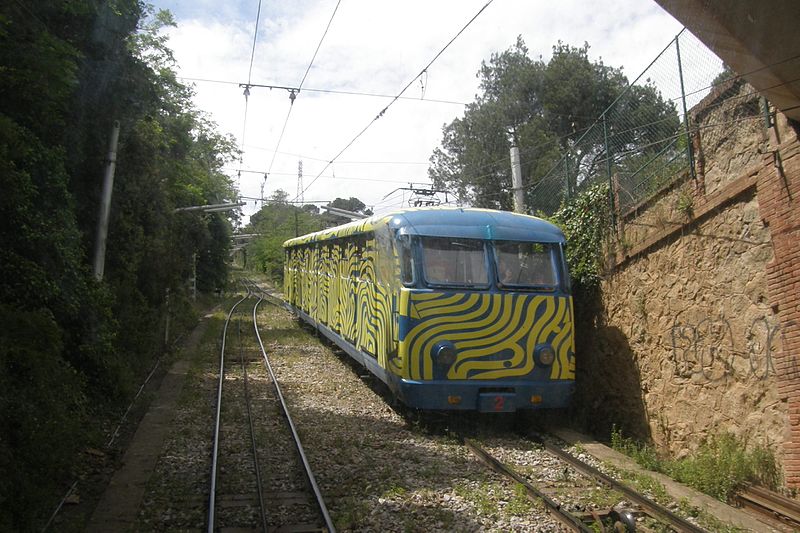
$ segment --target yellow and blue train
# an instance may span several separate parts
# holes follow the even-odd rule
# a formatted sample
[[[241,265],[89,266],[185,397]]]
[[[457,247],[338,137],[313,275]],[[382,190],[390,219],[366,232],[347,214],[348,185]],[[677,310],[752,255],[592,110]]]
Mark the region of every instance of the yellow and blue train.
[[[473,410],[483,412],[510,412],[524,409],[565,407],[574,392],[575,364],[573,309],[562,231],[540,218],[500,211],[460,208],[418,208],[368,218],[285,241],[284,293],[289,305],[303,318],[383,381],[402,402],[411,407],[429,410]]]

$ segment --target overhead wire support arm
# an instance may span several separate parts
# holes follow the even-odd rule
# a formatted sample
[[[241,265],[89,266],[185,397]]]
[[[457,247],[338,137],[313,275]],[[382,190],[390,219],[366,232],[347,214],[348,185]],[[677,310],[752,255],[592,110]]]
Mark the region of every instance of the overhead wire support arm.
[[[238,86],[244,89],[249,92],[249,88],[257,88],[280,89],[285,90],[296,95],[300,92],[300,87],[295,87],[279,85],[262,84],[252,83],[239,83]]]
[[[293,87],[263,84],[242,83],[237,81],[179,76],[178,79],[191,82],[200,82],[230,85],[237,85],[241,88],[254,87],[284,89],[290,90]],[[379,98],[395,98],[395,95],[351,90],[352,91],[320,88],[302,87],[302,90],[309,92],[353,96]],[[446,104],[464,106],[468,105],[467,102],[456,101],[452,100],[435,99],[414,97],[401,97],[398,99],[422,102]],[[298,88],[298,93],[301,88]]]
[[[340,150],[309,184],[305,187],[304,192],[310,188],[319,178],[330,165],[336,160],[360,138],[377,120],[381,118],[396,101],[400,99],[405,92],[412,86],[412,84],[424,74],[426,74],[428,70],[433,64],[472,23],[492,4],[494,0],[489,0],[478,11],[448,42],[420,71],[417,75],[413,77],[401,91],[396,95],[392,99],[378,114],[375,118],[371,121],[345,146]]]
[[[191,206],[175,208],[173,212],[186,212],[197,211],[210,212],[234,209],[246,205],[246,202],[228,202],[226,203],[212,204]]]

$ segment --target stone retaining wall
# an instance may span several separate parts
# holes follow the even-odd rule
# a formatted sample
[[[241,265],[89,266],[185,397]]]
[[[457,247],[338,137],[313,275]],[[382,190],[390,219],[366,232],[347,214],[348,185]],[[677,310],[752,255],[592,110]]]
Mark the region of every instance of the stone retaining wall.
[[[705,99],[692,112],[695,127],[696,175],[679,181],[636,213],[620,216],[619,251],[602,286],[602,308],[596,311],[592,331],[581,341],[579,375],[583,404],[600,425],[612,419],[628,434],[652,439],[656,445],[679,456],[692,452],[708,435],[730,432],[771,447],[782,461],[788,486],[800,486],[800,371],[795,356],[800,350],[800,212],[794,202],[800,201],[800,147],[795,129],[778,113],[778,123],[768,129],[757,113],[758,97],[749,85],[733,81]]]

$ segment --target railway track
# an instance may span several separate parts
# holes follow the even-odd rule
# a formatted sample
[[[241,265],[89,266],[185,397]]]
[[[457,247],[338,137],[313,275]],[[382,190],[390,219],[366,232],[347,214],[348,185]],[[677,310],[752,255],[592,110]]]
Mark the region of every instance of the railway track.
[[[800,505],[797,501],[760,487],[750,485],[743,488],[734,498],[740,506],[776,523],[776,527],[785,526],[794,531],[800,530]]]
[[[510,419],[487,421],[487,417],[442,418],[429,413],[415,418],[392,407],[385,397],[368,388],[372,383],[349,357],[317,344],[308,328],[302,329],[283,309],[280,298],[251,284],[226,315],[217,315],[215,327],[223,329],[223,348],[209,339],[190,376],[188,401],[178,409],[174,429],[165,446],[139,513],[135,530],[332,531],[333,527],[315,502],[320,489],[313,489],[304,472],[309,463],[298,456],[283,402],[272,383],[283,378],[283,390],[301,428],[315,428],[308,435],[309,452],[339,528],[369,531],[403,530],[482,531],[631,531],[627,524],[635,524],[635,531],[703,531],[695,525],[675,525],[612,481],[593,481],[591,467],[579,476],[580,465],[557,458],[559,448],[533,442],[535,435],[515,433]],[[211,464],[208,420],[217,418],[213,494],[203,492]],[[480,443],[467,449],[451,430],[480,436]],[[474,456],[501,472],[509,464],[513,485],[486,469]],[[705,512],[698,519],[711,532],[728,525],[716,522]],[[761,500],[773,517],[772,504]],[[769,528],[739,525],[763,532]],[[773,530],[792,531],[790,524]],[[662,503],[667,496],[652,491]],[[265,314],[267,301],[276,307]],[[260,320],[260,331],[252,326]]]
[[[263,298],[255,295],[257,290],[253,283],[244,282],[246,294],[231,307],[224,324],[219,364],[207,518],[207,531],[226,529],[273,531],[335,531],[323,498],[307,459],[258,329],[258,310]]]
[[[561,502],[552,496],[553,490],[545,484],[531,481],[531,476],[526,475],[503,463],[478,443],[471,439],[462,437],[465,446],[484,463],[492,469],[523,487],[530,499],[541,502],[552,517],[568,530],[580,532],[605,531],[633,532],[652,530],[646,526],[640,527],[636,518],[644,513],[659,522],[658,531],[663,531],[662,525],[668,526],[670,530],[685,533],[702,533],[706,530],[679,516],[668,509],[630,487],[614,479],[569,453],[538,438],[534,438],[547,452],[570,468],[624,496],[627,501],[632,502],[637,508],[611,507],[592,509],[579,513],[567,510],[567,502]],[[581,491],[589,490],[587,486],[579,485]]]
[[[548,487],[538,487],[523,475],[508,468],[480,447],[476,442],[469,439],[463,439],[466,446],[485,463],[498,472],[524,487],[530,498],[543,503],[552,517],[568,529],[576,531],[596,531],[598,527],[610,527],[617,531],[664,531],[669,530],[681,532],[699,533],[707,530],[687,520],[630,487],[614,479],[574,456],[547,442],[536,435],[529,434],[520,436],[528,441],[533,440],[547,452],[570,468],[574,469],[587,479],[617,493],[627,506],[616,508],[610,506],[571,513],[566,508],[575,506],[574,501],[564,500],[564,506],[551,495],[553,491]],[[259,288],[254,288],[274,305],[285,308],[284,302],[278,297]],[[651,517],[650,521],[642,520],[644,516]]]

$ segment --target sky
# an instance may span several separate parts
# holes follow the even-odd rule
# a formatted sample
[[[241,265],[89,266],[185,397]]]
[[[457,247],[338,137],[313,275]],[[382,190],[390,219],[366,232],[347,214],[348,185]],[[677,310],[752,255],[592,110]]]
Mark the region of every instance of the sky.
[[[451,44],[419,79],[418,74],[485,5],[487,0],[340,0],[306,0],[263,0],[254,44],[259,0],[155,0],[156,9],[170,9],[178,25],[168,31],[170,45],[176,57],[179,77],[195,88],[195,107],[209,114],[223,133],[234,135],[243,157],[226,168],[243,197],[268,198],[279,188],[287,192],[290,200],[297,198],[299,165],[302,161],[303,200],[323,204],[338,197],[357,197],[379,214],[408,204],[409,192],[398,188],[430,185],[427,172],[430,155],[441,142],[443,125],[463,116],[465,103],[473,102],[478,91],[477,71],[494,54],[510,48],[521,35],[532,57],[547,60],[558,40],[577,47],[588,41],[590,58],[620,68],[633,80],[683,27],[652,0],[494,0]],[[384,97],[329,93],[324,90],[396,96],[410,82],[410,88],[379,119],[373,120],[393,99]],[[251,87],[246,99],[240,83],[297,87],[303,84],[292,105],[288,89]],[[251,199],[243,209],[244,221],[261,206]]]

